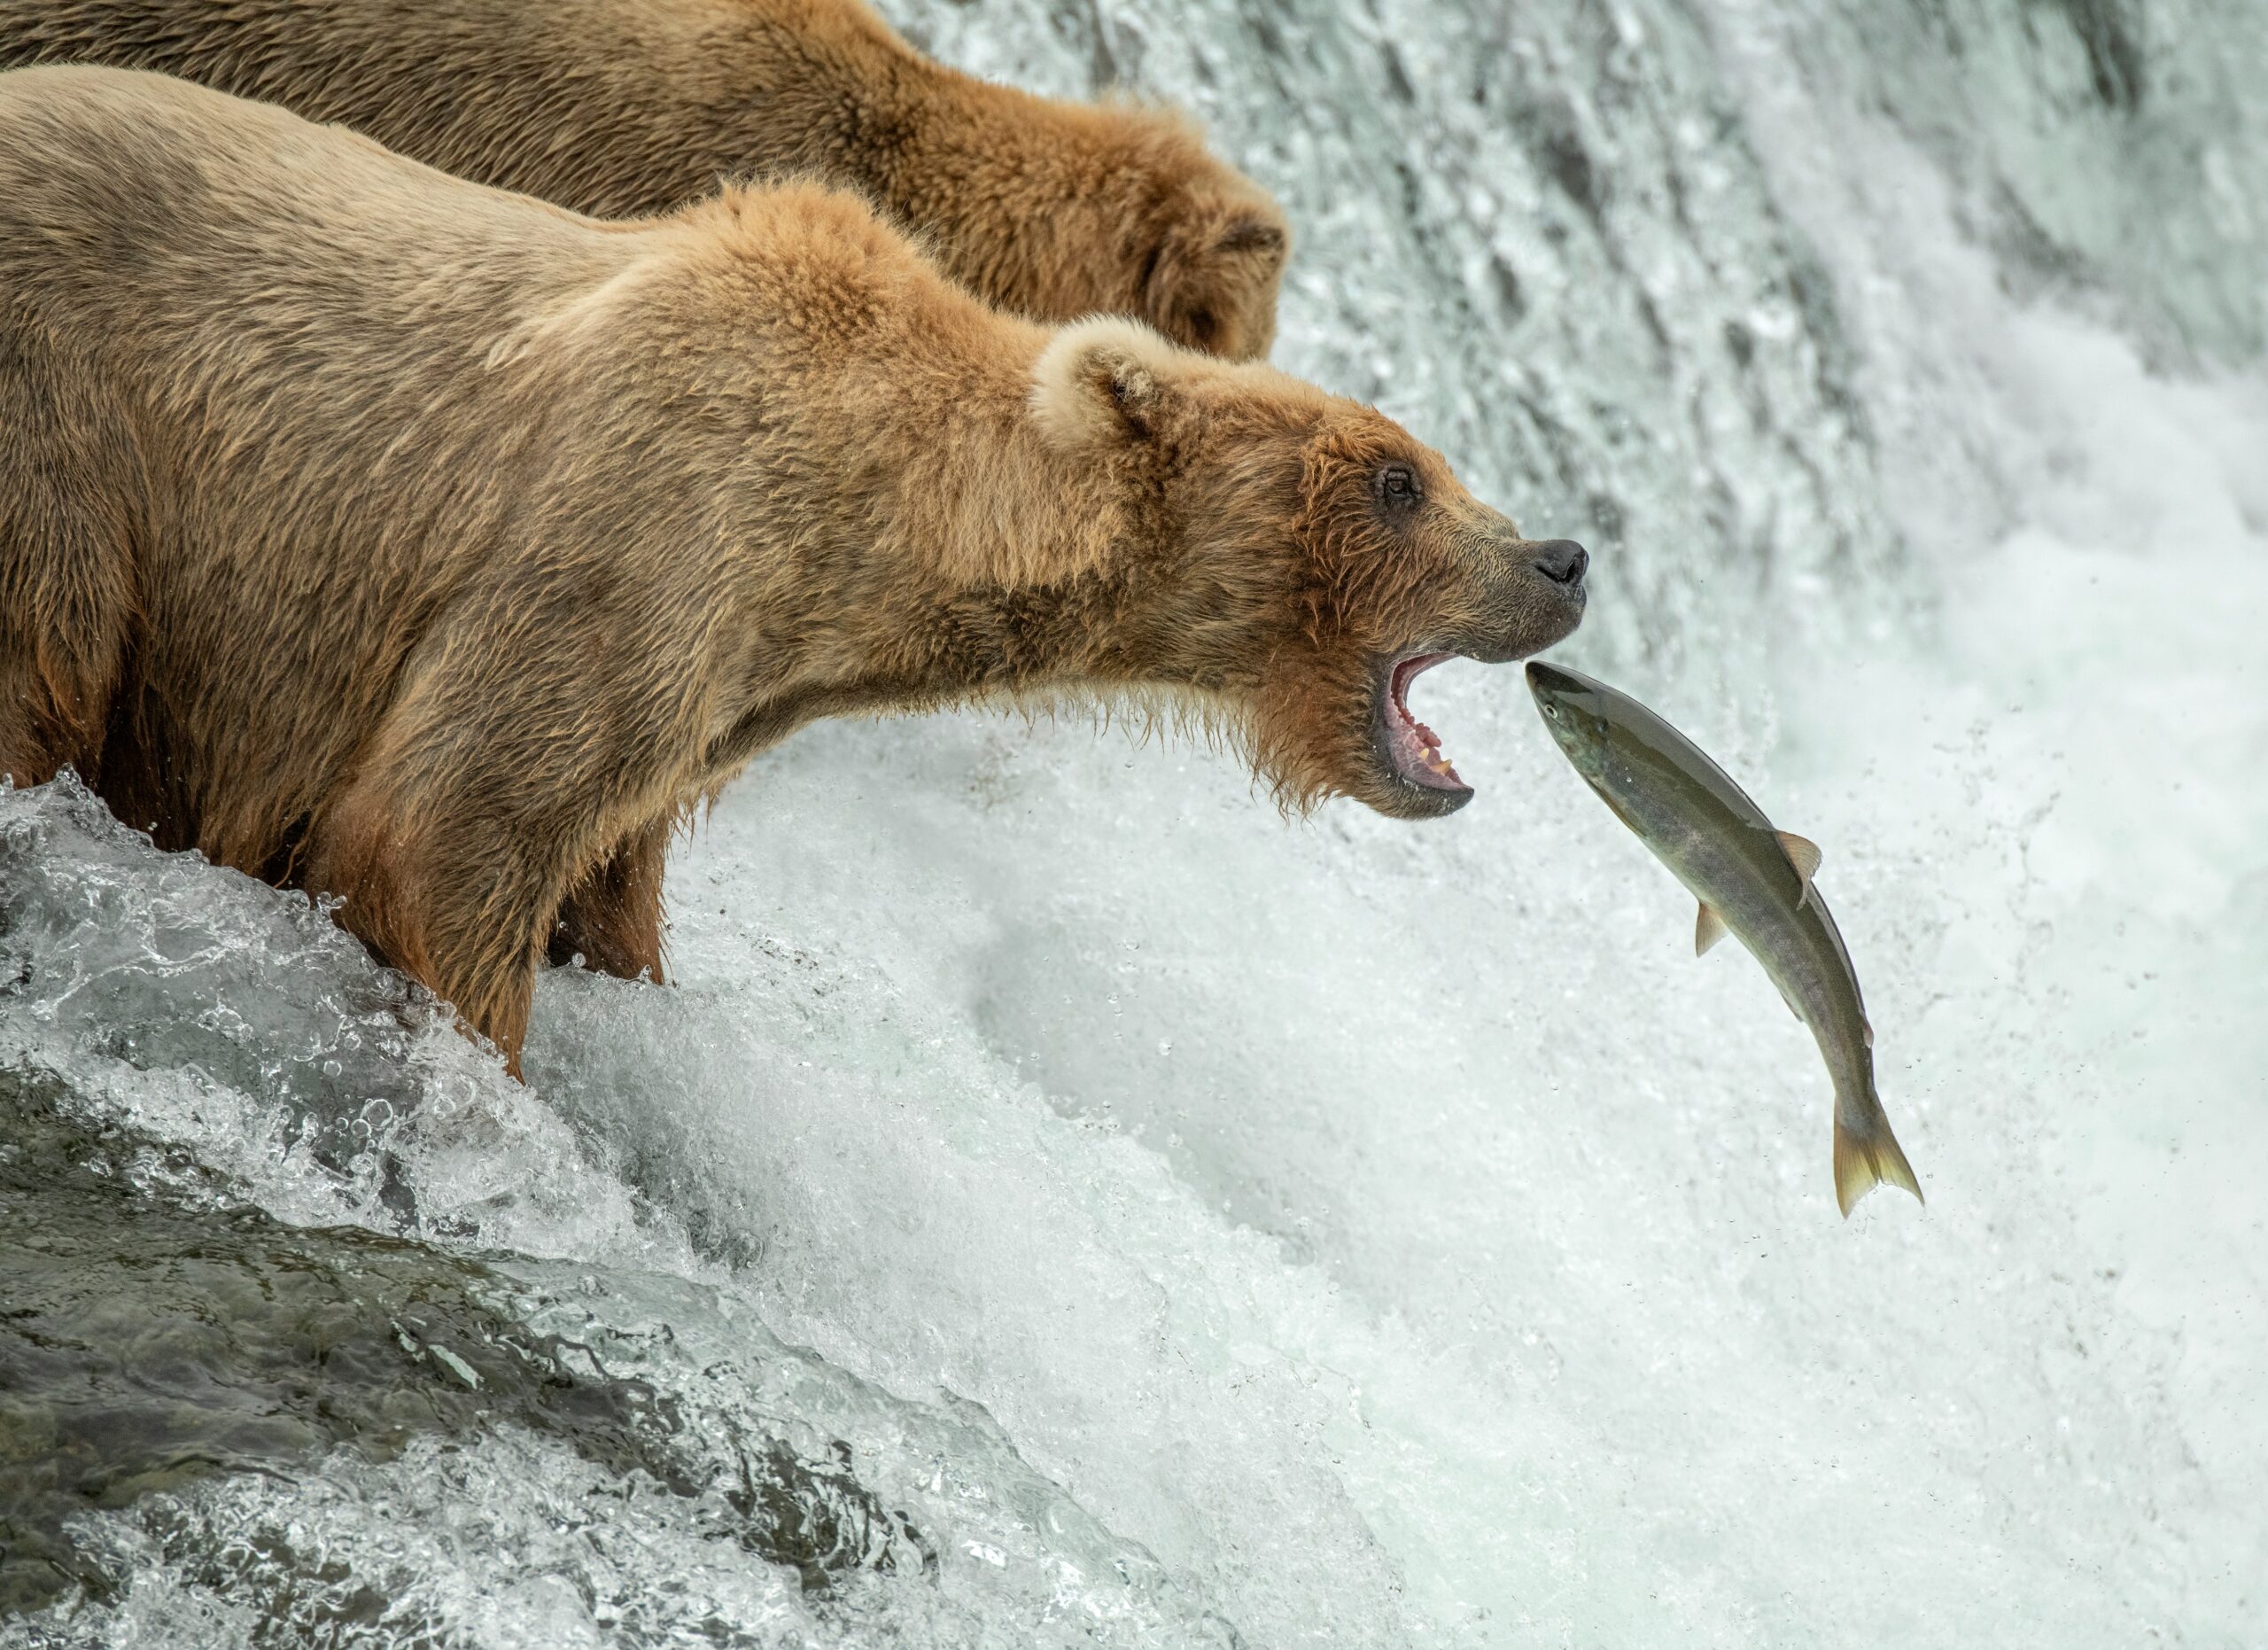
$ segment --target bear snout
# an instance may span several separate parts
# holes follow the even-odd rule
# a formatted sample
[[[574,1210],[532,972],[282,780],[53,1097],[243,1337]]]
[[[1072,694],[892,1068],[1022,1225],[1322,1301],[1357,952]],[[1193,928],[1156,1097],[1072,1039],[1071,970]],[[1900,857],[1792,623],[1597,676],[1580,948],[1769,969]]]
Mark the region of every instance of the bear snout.
[[[1581,582],[1588,564],[1588,554],[1581,544],[1567,540],[1553,540],[1530,544],[1531,567],[1557,584],[1573,586]]]
[[[1526,658],[1561,641],[1579,627],[1588,606],[1587,578],[1590,557],[1582,545],[1568,540],[1527,541],[1510,533],[1495,534],[1470,552],[1471,582],[1464,586],[1464,599],[1472,603],[1441,632],[1452,650],[1484,664],[1500,664]]]

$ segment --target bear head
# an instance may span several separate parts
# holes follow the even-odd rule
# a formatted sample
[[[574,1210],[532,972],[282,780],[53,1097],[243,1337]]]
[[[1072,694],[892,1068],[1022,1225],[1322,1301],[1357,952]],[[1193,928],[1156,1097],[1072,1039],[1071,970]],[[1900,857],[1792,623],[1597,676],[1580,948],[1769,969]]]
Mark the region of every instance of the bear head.
[[[1274,341],[1280,284],[1291,245],[1288,224],[1274,201],[1231,175],[1203,180],[1178,192],[1170,212],[1161,214],[1148,237],[1134,309],[1163,336],[1192,350],[1233,361],[1265,359]]]
[[[1444,460],[1382,414],[1259,365],[1236,365],[1183,350],[1132,322],[1100,318],[1059,331],[1036,366],[1030,409],[1050,446],[1099,472],[1122,514],[1114,618],[1090,667],[1098,684],[1172,689],[1237,739],[1288,807],[1345,794],[1393,817],[1423,819],[1453,813],[1472,797],[1430,729],[1410,715],[1406,690],[1418,673],[1455,656],[1497,663],[1525,658],[1566,637],[1584,614],[1587,554],[1568,541],[1533,541],[1464,488]]]
[[[952,225],[911,198],[900,209],[924,228],[956,278],[998,307],[1044,322],[1063,323],[1104,314],[1137,317],[1175,343],[1206,354],[1235,361],[1264,359],[1275,338],[1278,294],[1293,240],[1285,212],[1263,189],[1208,149],[1201,128],[1179,111],[1113,100],[1090,106],[1016,96],[979,125],[941,150],[920,177],[937,179],[931,194],[961,196],[1014,156],[1013,176],[964,206]]]

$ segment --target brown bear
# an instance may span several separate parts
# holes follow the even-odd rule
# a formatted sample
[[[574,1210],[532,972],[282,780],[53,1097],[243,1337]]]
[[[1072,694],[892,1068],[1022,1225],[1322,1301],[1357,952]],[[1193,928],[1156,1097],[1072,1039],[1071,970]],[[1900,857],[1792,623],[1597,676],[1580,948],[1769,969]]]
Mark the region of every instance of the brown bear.
[[[922,709],[989,697],[1130,696],[1224,729],[1291,806],[1340,792],[1408,819],[1447,813],[1471,795],[1404,701],[1410,677],[1452,653],[1508,661],[1563,638],[1584,611],[1583,552],[1525,540],[1394,422],[1267,368],[1193,354],[1123,319],[1049,330],[980,305],[855,198],[805,185],[724,194],[652,222],[601,222],[437,173],[354,135],[154,74],[61,67],[0,74],[0,770],[27,784],[73,765],[130,823],[276,883],[341,896],[340,921],[517,1060],[536,968],[555,943],[617,974],[660,973],[662,858],[671,828],[763,750],[817,717]]]
[[[1208,152],[1188,121],[1167,110],[1052,101],[959,74],[920,55],[859,0],[0,0],[0,68],[66,60],[158,70],[347,126],[439,168],[604,217],[656,214],[714,191],[722,179],[800,175],[858,190],[916,231],[948,271],[997,307],[1059,323],[1103,312],[1137,315],[1183,345],[1236,360],[1267,354],[1289,234],[1282,213],[1257,186]]]

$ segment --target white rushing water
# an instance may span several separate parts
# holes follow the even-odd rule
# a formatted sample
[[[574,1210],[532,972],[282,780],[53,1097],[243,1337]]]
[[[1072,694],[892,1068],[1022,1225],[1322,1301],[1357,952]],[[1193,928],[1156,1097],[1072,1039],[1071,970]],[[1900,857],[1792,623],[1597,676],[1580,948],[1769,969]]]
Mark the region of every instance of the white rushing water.
[[[1534,534],[1581,537],[1599,556],[1591,625],[1565,650],[1669,713],[1828,855],[1821,877],[1868,987],[1884,1098],[1930,1202],[1881,1191],[1839,1221],[1828,1172],[1829,1089],[1809,1039],[1736,947],[1693,961],[1689,904],[1550,749],[1515,671],[1448,666],[1420,692],[1479,798],[1450,821],[1411,828],[1338,805],[1287,825],[1220,754],[984,715],[814,728],[757,764],[671,863],[674,987],[553,972],[538,990],[524,1090],[402,995],[304,903],[131,838],[65,786],[0,797],[1,1062],[62,1075],[81,1122],[169,1143],[287,1222],[368,1225],[493,1265],[505,1309],[680,1400],[703,1438],[742,1431],[829,1449],[936,1553],[817,1593],[705,1529],[701,1498],[613,1496],[602,1467],[527,1429],[200,1483],[83,1522],[120,1592],[0,1627],[0,1645],[2260,1645],[2267,1642],[2268,1119],[2268,129],[2240,94],[2268,69],[2268,22],[2225,5],[1552,0],[1525,6],[930,3],[892,11],[945,58],[1064,94],[1114,80],[1198,105],[1299,225],[1279,363],[1398,415]]]

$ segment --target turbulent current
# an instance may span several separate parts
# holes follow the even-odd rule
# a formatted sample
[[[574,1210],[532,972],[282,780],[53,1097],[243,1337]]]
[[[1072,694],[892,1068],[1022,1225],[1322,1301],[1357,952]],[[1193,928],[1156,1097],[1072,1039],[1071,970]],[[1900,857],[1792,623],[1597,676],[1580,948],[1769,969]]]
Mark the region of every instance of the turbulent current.
[[[553,972],[539,986],[523,1088],[302,899],[147,844],[70,782],[0,795],[0,1646],[105,1646],[2259,1645],[2268,1638],[2268,11],[2221,0],[908,1],[892,16],[946,60],[1065,95],[1117,86],[1192,105],[1298,225],[1278,363],[1395,414],[1533,535],[1581,538],[1596,556],[1591,623],[1559,654],[1644,697],[1717,752],[1780,822],[1826,847],[1821,877],[1868,989],[1884,1098],[1929,1195],[1834,1210],[1827,1082],[1807,1037],[1735,947],[1692,959],[1690,904],[1565,767],[1512,671],[1449,665],[1417,696],[1479,798],[1445,823],[1398,825],[1342,804],[1286,824],[1225,754],[1102,728],[977,715],[814,728],[757,762],[671,861],[672,987]]]

